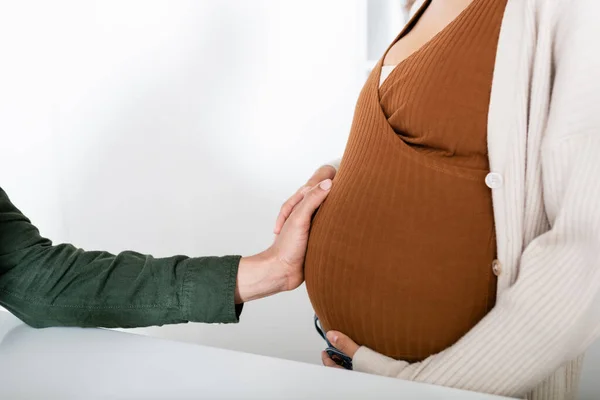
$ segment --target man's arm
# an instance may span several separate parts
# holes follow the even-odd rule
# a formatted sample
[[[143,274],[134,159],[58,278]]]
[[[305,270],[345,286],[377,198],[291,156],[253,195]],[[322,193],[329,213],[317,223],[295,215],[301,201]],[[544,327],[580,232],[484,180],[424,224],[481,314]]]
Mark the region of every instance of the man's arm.
[[[307,192],[269,248],[254,256],[244,258],[237,256],[192,258],[180,256],[159,259],[133,252],[124,252],[117,255],[99,251],[87,252],[67,244],[53,246],[9,200],[5,192],[0,187],[0,304],[31,326],[44,327],[59,325],[70,326],[135,327],[179,323],[188,321],[214,323],[237,322],[242,303],[297,288],[303,281],[303,266],[312,215],[326,197],[332,184],[328,178]]]
[[[125,252],[115,255],[101,251],[84,251],[68,244],[53,246],[51,241],[42,237],[36,227],[12,204],[4,191],[0,188],[0,304],[30,325],[40,327],[63,325],[117,327],[134,327],[185,322],[189,321],[230,323],[239,321],[234,301],[240,256],[192,258],[181,256],[158,258],[133,252]]]

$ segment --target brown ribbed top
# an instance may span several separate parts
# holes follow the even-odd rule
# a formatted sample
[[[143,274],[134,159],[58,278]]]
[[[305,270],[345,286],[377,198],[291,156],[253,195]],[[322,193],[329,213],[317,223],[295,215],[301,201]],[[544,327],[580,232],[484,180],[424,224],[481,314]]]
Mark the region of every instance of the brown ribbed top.
[[[474,0],[458,17],[431,40],[397,66],[379,89],[379,79],[383,58],[372,72],[359,97],[349,140],[331,192],[315,217],[311,231],[305,267],[306,284],[312,304],[325,329],[335,329],[347,334],[356,341],[390,357],[411,361],[421,360],[451,345],[475,325],[494,306],[496,279],[491,268],[496,250],[491,194],[484,181],[489,168],[487,154],[487,118],[497,43],[506,0]],[[427,7],[429,0],[398,37],[403,36]]]

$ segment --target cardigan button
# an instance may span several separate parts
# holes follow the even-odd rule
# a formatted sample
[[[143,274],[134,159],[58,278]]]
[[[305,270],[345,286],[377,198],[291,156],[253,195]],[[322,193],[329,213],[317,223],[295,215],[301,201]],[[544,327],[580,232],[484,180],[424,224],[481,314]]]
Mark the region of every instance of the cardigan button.
[[[494,172],[489,172],[485,178],[485,182],[488,187],[492,189],[496,189],[502,187],[503,185],[503,178],[501,174]]]
[[[499,276],[501,274],[502,270],[501,263],[500,264],[499,260],[494,260],[492,263],[492,270],[495,276]]]

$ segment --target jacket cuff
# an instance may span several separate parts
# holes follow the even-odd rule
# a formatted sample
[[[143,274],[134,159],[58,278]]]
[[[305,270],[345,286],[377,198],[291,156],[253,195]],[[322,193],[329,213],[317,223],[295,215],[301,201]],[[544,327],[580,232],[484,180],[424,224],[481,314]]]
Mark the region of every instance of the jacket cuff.
[[[410,363],[403,361],[398,361],[374,351],[366,347],[361,346],[354,355],[353,360],[353,368],[355,371],[391,377],[397,377]]]
[[[238,268],[241,256],[226,256],[224,257],[213,257],[191,258],[187,260],[187,267],[182,289],[182,310],[184,319],[192,322],[215,323],[237,323],[243,307],[235,304],[235,292]]]

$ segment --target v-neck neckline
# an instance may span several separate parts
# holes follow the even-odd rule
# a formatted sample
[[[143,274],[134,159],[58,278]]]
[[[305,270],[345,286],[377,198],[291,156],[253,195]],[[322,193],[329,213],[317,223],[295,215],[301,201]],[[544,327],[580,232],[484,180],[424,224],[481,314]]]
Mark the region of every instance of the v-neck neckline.
[[[376,67],[376,80],[378,84],[378,92],[385,87],[399,67],[420,54],[436,42],[449,30],[462,21],[465,17],[479,2],[484,0],[473,0],[451,21],[442,29],[428,40],[421,46],[393,67],[385,80],[379,84],[381,79],[381,71],[387,56],[393,46],[414,28],[432,2],[434,0],[425,0],[421,6],[388,47],[379,61]],[[378,99],[381,99],[378,93]]]

